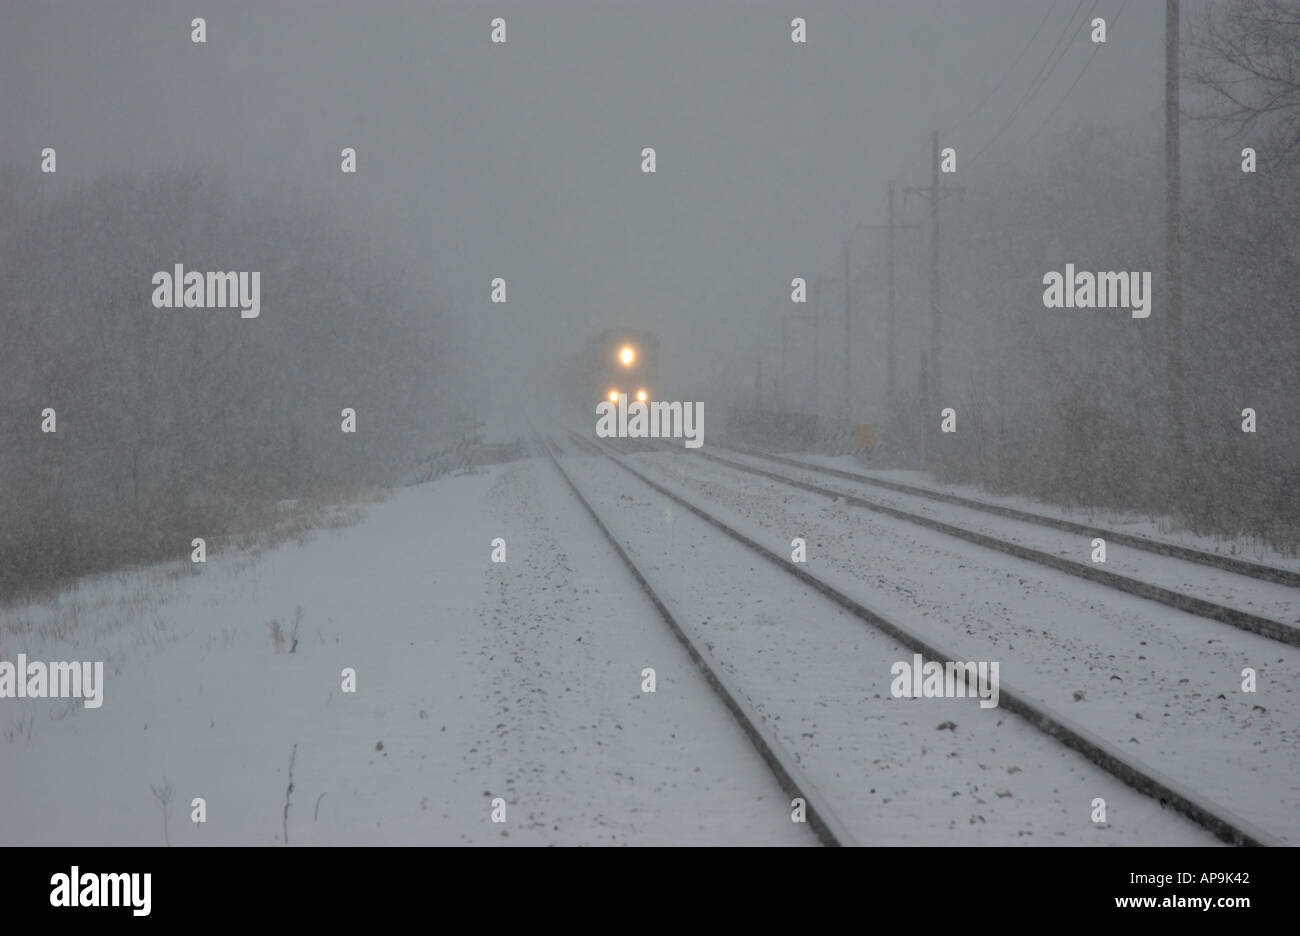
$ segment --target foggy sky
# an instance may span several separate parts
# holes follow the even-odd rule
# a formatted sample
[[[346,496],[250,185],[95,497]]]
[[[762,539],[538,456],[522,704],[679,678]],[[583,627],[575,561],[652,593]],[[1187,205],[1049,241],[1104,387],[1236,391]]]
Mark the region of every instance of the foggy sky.
[[[791,274],[838,270],[841,236],[855,223],[883,223],[886,182],[928,183],[930,128],[958,150],[960,183],[970,184],[987,165],[1010,159],[1072,83],[1092,49],[1083,29],[1034,102],[978,163],[962,164],[990,139],[1021,98],[1071,11],[1080,22],[1093,0],[979,0],[852,2],[203,3],[135,2],[43,4],[5,1],[0,8],[0,161],[57,194],[111,171],[191,163],[225,169],[237,184],[255,190],[290,190],[337,209],[353,230],[398,264],[458,328],[455,340],[478,356],[472,366],[507,372],[530,352],[568,347],[597,327],[625,323],[661,330],[679,362],[705,362],[745,330],[778,340]],[[1094,120],[1124,121],[1154,114],[1163,94],[1163,3],[1130,2],[1109,37],[1104,66],[1091,68],[1046,130]],[[488,303],[488,281],[499,274],[510,284],[505,308]],[[36,169],[44,145],[58,149],[58,176],[42,177]],[[1050,6],[1052,15],[1023,62],[1006,72]],[[658,173],[647,177],[638,169],[643,145],[657,148]],[[808,45],[790,43],[791,17],[809,19]],[[339,150],[358,149],[358,175],[339,173]],[[489,43],[489,20],[508,19],[508,44]],[[207,45],[190,43],[193,16],[207,18]],[[1097,0],[1094,13],[1112,21],[1123,0]],[[856,241],[855,258],[882,249],[869,239]],[[972,115],[1005,74],[1003,87]]]

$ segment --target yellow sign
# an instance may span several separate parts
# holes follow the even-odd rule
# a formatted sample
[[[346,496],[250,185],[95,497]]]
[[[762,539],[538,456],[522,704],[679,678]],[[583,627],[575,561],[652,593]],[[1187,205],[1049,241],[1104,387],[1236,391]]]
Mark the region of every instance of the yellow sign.
[[[874,425],[860,425],[855,427],[857,443],[858,447],[864,449],[870,449],[874,447],[875,443]]]

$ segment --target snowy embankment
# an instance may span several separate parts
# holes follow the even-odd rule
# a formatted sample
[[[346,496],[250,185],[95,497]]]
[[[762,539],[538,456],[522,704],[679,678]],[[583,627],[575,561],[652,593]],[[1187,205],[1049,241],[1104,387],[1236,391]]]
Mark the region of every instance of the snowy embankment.
[[[887,470],[866,468],[855,457],[797,453],[790,456],[814,464],[862,474],[885,481],[951,494],[976,501],[1084,524],[1093,524],[1102,528],[1293,572],[1300,572],[1300,553],[1286,554],[1268,546],[1254,536],[1227,537],[1195,533],[1168,520],[1135,513],[1101,508],[1068,508],[1016,495],[997,495],[972,485],[938,483],[928,474],[913,470]]]
[[[353,524],[261,553],[210,552],[206,566],[179,564],[88,579],[48,602],[0,610],[0,659],[104,660],[103,705],[95,710],[68,700],[0,699],[0,844],[275,844],[339,844],[816,843],[808,828],[789,822],[789,802],[546,463],[532,459],[397,491]],[[642,693],[642,669],[656,667],[657,692]],[[490,563],[491,540],[506,541],[507,562]],[[193,823],[195,797],[204,799],[206,823]],[[355,693],[343,692],[343,670],[355,670]],[[497,799],[504,803],[505,822],[491,821]]]
[[[987,536],[1081,564],[1093,564],[1094,538],[1018,519],[994,515],[972,508],[863,485],[850,480],[772,463],[743,454],[726,455],[729,460],[786,475],[797,480]],[[1183,559],[1159,555],[1120,543],[1109,543],[1101,569],[1290,626],[1300,624],[1300,590],[1284,584],[1263,581]]]
[[[809,571],[837,583],[872,609],[967,655],[963,659],[1000,661],[1002,678],[1153,766],[1289,842],[1300,840],[1300,650],[917,526],[683,454],[657,453],[636,456],[636,466],[733,515],[775,541],[807,536]],[[1248,666],[1257,672],[1257,692],[1242,692],[1242,670]],[[878,685],[887,685],[887,674],[876,674]],[[1269,594],[1279,587],[1257,582]]]

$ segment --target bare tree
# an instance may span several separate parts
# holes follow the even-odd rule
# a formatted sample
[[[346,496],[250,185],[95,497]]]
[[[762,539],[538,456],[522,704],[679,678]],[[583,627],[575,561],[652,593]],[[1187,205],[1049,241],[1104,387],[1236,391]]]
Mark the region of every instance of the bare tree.
[[[1227,3],[1209,3],[1193,25],[1190,43],[1195,63],[1189,77],[1192,83],[1207,93],[1206,111],[1189,116],[1214,122],[1240,135],[1263,127],[1276,144],[1277,154],[1270,162],[1275,167],[1300,146],[1300,0],[1231,0]]]

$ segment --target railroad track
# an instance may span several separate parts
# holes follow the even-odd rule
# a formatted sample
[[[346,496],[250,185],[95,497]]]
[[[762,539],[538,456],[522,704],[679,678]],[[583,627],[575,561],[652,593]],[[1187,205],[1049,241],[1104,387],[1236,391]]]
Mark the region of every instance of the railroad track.
[[[1234,845],[1279,845],[1280,841],[1260,827],[1130,755],[1097,734],[1048,708],[1045,704],[1001,680],[999,704],[1067,748],[1074,751],[1136,791],[1166,804],[1221,840]],[[605,457],[638,480],[847,610],[865,625],[892,638],[926,660],[940,663],[968,658],[919,635],[906,624],[876,612],[842,590],[738,530],[699,503],[656,481],[628,462],[620,453],[574,433],[569,435],[573,448]],[[626,552],[614,539],[607,526],[598,520],[607,536],[627,562]],[[591,512],[596,515],[565,472],[566,479]],[[686,639],[678,624],[679,639]]]
[[[806,814],[809,825],[822,843],[834,847],[855,846],[859,843],[835,814],[818,787],[807,777],[794,756],[783,747],[758,714],[711,659],[706,648],[701,647],[682,626],[644,572],[610,529],[609,525],[557,457],[554,442],[539,436],[534,441],[534,448],[547,457],[594,522],[678,640],[737,722],[787,795],[793,798],[802,798],[807,806]],[[589,451],[594,447],[577,437],[574,444]]]
[[[741,454],[783,464],[806,471],[840,478],[864,485],[968,508],[994,515],[1091,537],[1099,536],[1110,542],[1219,569],[1243,576],[1300,588],[1300,573],[1232,557],[1228,557],[1140,536],[960,496],[917,485],[903,483],[859,472],[845,470],[740,446],[733,445],[723,447]]]
[[[822,485],[778,471],[695,449],[688,457],[700,457],[731,468],[927,528],[956,538],[1023,559],[1202,617],[1213,620],[1293,646],[1300,646],[1300,628],[1286,623],[1084,563],[1072,560],[1028,546]],[[746,451],[739,454],[758,459],[796,465],[800,470],[845,478],[856,483],[869,484],[878,482],[848,472],[806,464],[778,456],[756,455]],[[1102,531],[1069,523],[1070,532],[1081,530],[1101,535]],[[1201,564],[1212,565],[1209,560],[1221,558],[1197,552]],[[944,495],[933,500],[949,502],[967,500]],[[1226,571],[1235,572],[1229,565],[1218,565]],[[1185,558],[1173,553],[1163,553],[1173,558]],[[1001,509],[986,512],[1007,515]],[[1028,522],[1023,517],[1015,516],[1016,521]],[[1054,523],[1045,525],[1067,529]]]

